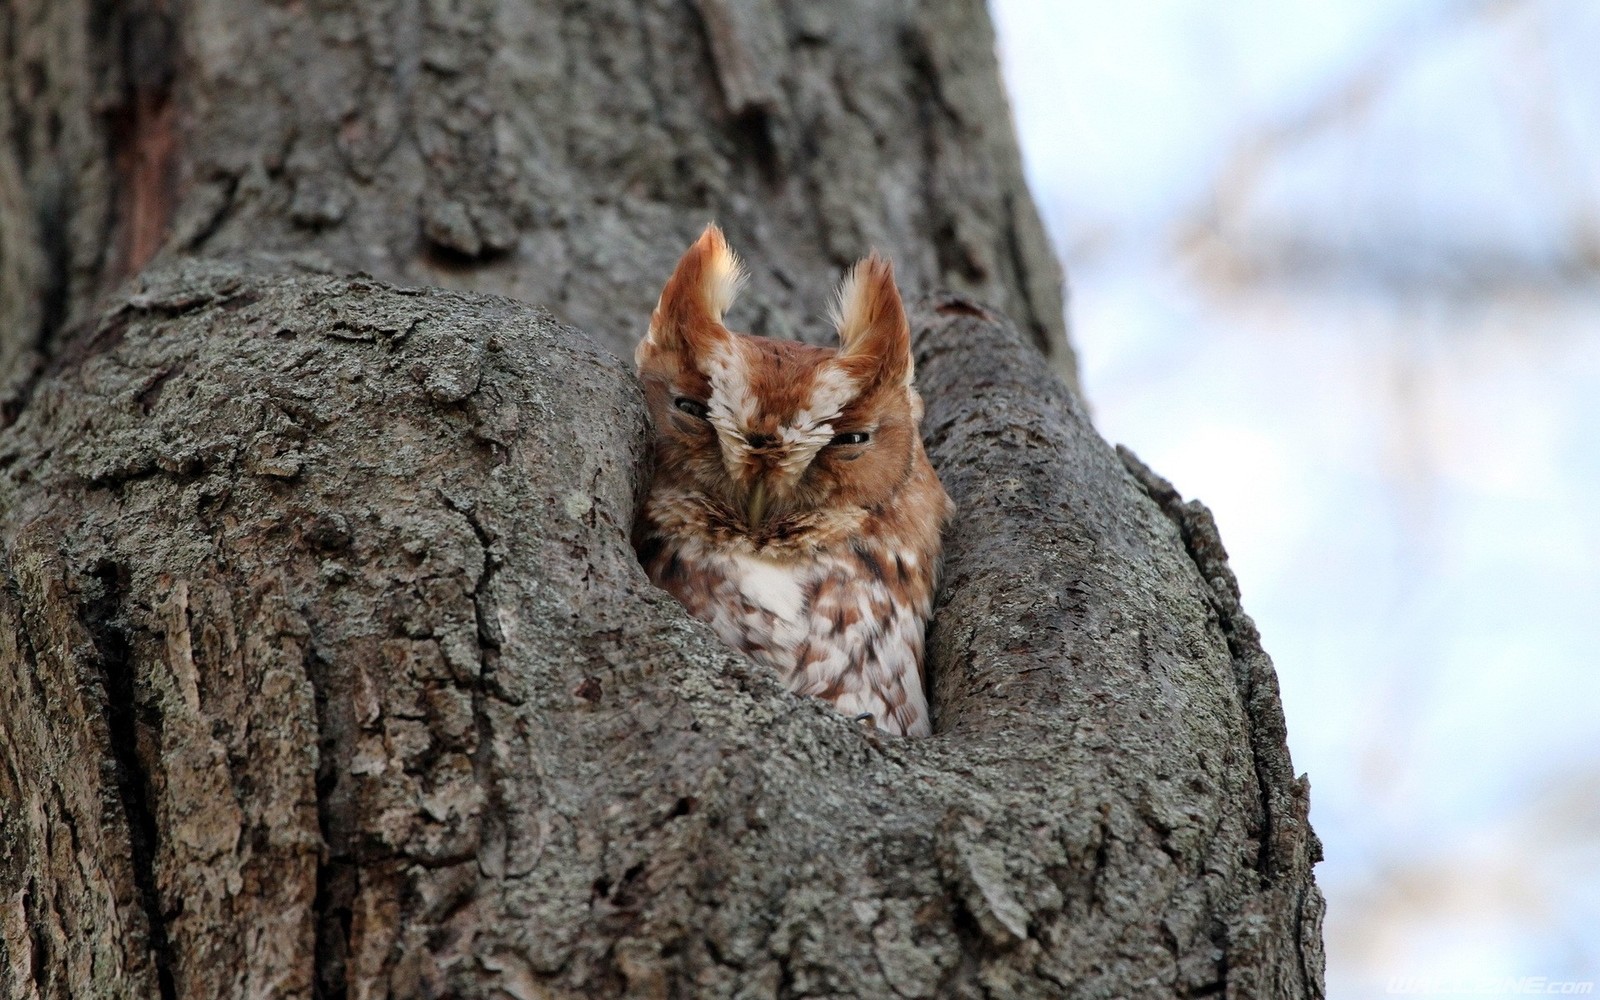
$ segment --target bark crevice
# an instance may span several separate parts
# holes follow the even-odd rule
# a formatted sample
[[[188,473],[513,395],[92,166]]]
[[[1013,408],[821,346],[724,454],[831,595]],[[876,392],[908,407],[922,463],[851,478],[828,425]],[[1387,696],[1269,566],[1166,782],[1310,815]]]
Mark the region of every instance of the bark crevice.
[[[304,662],[305,675],[313,691],[318,752],[315,780],[316,816],[321,843],[314,878],[314,892],[309,915],[314,934],[310,974],[313,1000],[346,1000],[347,991],[349,944],[360,865],[348,841],[347,801],[334,801],[340,794],[341,773],[348,756],[340,748],[343,725],[331,717],[330,699],[341,696],[330,687],[326,674],[327,666],[319,664],[314,645],[308,645]]]
[[[123,610],[129,583],[127,568],[103,559],[88,573],[88,581],[94,589],[81,614],[95,649],[95,664],[103,690],[105,719],[119,800],[124,814],[131,857],[132,873],[144,917],[152,960],[162,1000],[176,1000],[175,957],[157,870],[161,834],[149,765],[144,761],[145,748],[160,741],[141,736],[140,730],[153,724],[142,719],[142,699]]]

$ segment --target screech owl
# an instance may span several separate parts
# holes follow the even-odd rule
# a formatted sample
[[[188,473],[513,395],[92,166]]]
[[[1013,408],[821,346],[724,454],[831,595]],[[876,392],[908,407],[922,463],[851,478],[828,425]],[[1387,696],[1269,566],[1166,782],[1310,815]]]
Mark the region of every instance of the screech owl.
[[[655,478],[634,539],[650,580],[674,595],[693,616],[709,623],[724,642],[777,671],[791,690],[830,702],[840,711],[894,733],[925,737],[931,732],[922,668],[926,622],[931,612],[941,550],[940,534],[952,506],[919,440],[922,403],[914,387],[909,327],[890,264],[875,254],[860,261],[840,285],[834,315],[840,345],[835,349],[732,332],[721,321],[744,279],[743,269],[714,224],[685,253],[662,293],[635,356],[655,433]]]

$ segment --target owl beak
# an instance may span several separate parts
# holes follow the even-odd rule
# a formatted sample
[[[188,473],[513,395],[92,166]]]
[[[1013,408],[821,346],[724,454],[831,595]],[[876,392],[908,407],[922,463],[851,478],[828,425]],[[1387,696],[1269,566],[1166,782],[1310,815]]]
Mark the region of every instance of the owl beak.
[[[767,500],[766,485],[764,480],[757,480],[747,500],[746,506],[747,524],[752,528],[759,526],[762,522],[767,510]]]

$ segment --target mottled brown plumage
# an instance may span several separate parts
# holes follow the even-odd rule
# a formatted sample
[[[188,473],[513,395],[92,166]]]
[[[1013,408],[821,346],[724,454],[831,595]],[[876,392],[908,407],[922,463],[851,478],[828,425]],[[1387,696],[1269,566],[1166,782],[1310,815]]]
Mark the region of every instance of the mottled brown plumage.
[[[857,264],[838,290],[838,349],[730,332],[721,321],[744,276],[720,231],[712,225],[685,254],[664,289],[636,358],[656,434],[656,475],[636,536],[640,557],[653,581],[676,596],[694,616],[710,623],[725,642],[775,669],[790,687],[898,734],[927,735],[930,731],[922,668],[924,635],[937,578],[941,530],[951,505],[922,448],[907,321],[889,264],[874,254]]]

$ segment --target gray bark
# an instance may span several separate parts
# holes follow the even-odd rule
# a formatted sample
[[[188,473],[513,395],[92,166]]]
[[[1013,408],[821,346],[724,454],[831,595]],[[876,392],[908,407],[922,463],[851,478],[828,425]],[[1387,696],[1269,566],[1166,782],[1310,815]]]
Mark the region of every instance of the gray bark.
[[[714,217],[754,272],[741,316],[753,332],[818,339],[829,287],[870,246],[892,256],[907,292],[950,287],[994,302],[1016,320],[1070,380],[1073,368],[1062,316],[1061,277],[1026,188],[994,59],[992,30],[981,2],[651,0],[562,3],[552,0],[372,0],[352,5],[225,0],[145,0],[110,6],[83,0],[9,0],[1,124],[15,138],[0,159],[0,205],[10,224],[0,243],[0,371],[61,313],[91,314],[95,295],[138,270],[163,241],[169,255],[272,250],[394,281],[505,294],[542,304],[625,357],[681,249]]]
[[[1069,366],[1048,260],[1019,178],[982,10],[970,4],[586,4],[516,16],[512,4],[372,3],[350,14],[315,5],[132,4],[123,14],[12,0],[0,114],[0,316],[13,373],[0,436],[0,996],[935,997],[1322,996],[1320,913],[1304,781],[1291,771],[1275,683],[1207,512],[1095,435],[1074,392],[1047,369]],[[862,730],[730,652],[643,578],[627,540],[648,471],[646,416],[628,366],[620,360],[685,239],[714,211],[752,261],[755,328],[805,334],[836,267],[874,241],[918,284],[980,293],[929,298],[915,320],[928,450],[958,505],[931,642],[936,737],[906,741]]]

